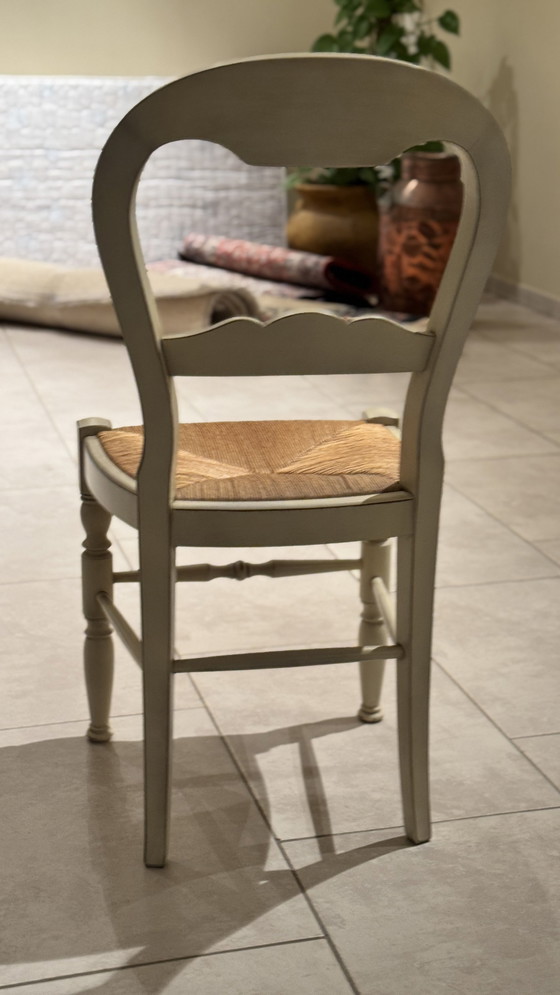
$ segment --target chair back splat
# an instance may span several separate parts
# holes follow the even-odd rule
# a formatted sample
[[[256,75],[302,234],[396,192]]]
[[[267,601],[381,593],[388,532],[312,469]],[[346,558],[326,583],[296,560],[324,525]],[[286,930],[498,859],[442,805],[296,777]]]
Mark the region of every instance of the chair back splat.
[[[361,720],[375,723],[382,717],[379,701],[385,657],[397,660],[400,767],[405,827],[410,840],[421,843],[430,837],[428,777],[428,709],[434,575],[443,469],[441,431],[449,387],[500,240],[508,204],[509,159],[503,135],[491,115],[474,97],[441,75],[408,64],[361,55],[298,54],[249,59],[205,70],[168,84],[139,102],[115,128],[100,156],[93,188],[93,217],[99,252],[139,390],[144,425],[114,429],[104,420],[86,419],[79,423],[81,484],[86,534],[83,575],[86,634],[86,678],[92,716],[91,739],[107,740],[111,669],[110,622],[143,669],[146,809],[146,864],[161,867],[166,860],[173,674],[183,671],[252,669],[359,661],[362,686]],[[461,158],[464,199],[458,234],[425,331],[415,331],[385,317],[358,317],[349,322],[319,312],[289,315],[264,323],[254,318],[234,317],[195,334],[164,334],[146,275],[135,219],[135,193],[145,163],[161,145],[185,139],[206,140],[226,147],[247,163],[262,166],[367,166],[386,163],[407,149],[435,138],[450,144]],[[348,565],[360,568],[361,617],[357,645],[177,659],[173,655],[174,591],[176,580],[245,579],[260,571],[244,563],[175,569],[176,546],[283,546],[361,540],[361,557]],[[410,372],[402,426],[402,445],[382,419],[370,421],[260,422],[178,425],[174,376],[246,376]],[[111,574],[106,527],[113,513],[139,530],[140,570]],[[109,587],[123,579],[141,582],[142,639],[136,635],[115,605]],[[325,572],[325,561],[276,561],[266,565],[270,577]],[[396,614],[389,593],[389,539],[398,542]]]

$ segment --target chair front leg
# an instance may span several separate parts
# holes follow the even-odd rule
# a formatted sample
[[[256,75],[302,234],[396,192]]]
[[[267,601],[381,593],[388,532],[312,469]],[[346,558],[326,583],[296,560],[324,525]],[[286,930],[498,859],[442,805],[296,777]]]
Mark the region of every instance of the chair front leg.
[[[149,867],[164,867],[167,857],[170,792],[170,773],[172,738],[173,649],[175,560],[174,551],[165,541],[165,530],[152,527],[147,535],[140,534],[140,548],[144,714],[145,827],[145,864]]]
[[[391,642],[373,588],[373,579],[380,576],[388,589],[390,576],[390,543],[386,541],[364,541],[362,545],[362,562],[360,578],[360,597],[363,604],[358,638],[359,646],[374,646]],[[384,717],[380,704],[385,665],[385,660],[360,662],[360,674],[362,697],[362,703],[358,713],[359,720],[372,724],[378,722]]]
[[[429,711],[434,587],[437,541],[437,510],[414,536],[398,538],[397,641],[404,647],[405,655],[397,664],[398,731],[402,796],[405,827],[408,838],[415,843],[427,842],[431,836],[429,782]]]
[[[109,716],[113,679],[113,652],[112,629],[97,601],[98,595],[103,592],[112,598],[113,580],[111,546],[107,533],[112,516],[88,493],[82,493],[81,518],[86,534],[82,559],[82,578],[83,612],[87,622],[85,633],[84,654],[85,679],[91,720],[87,735],[92,742],[107,742],[112,734],[109,724]]]

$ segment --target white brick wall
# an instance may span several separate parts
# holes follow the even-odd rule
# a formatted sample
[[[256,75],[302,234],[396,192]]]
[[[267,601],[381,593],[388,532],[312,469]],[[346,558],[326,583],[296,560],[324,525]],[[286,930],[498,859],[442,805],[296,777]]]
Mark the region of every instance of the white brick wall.
[[[96,265],[98,261],[90,215],[91,182],[99,151],[112,128],[131,106],[166,80],[156,78],[0,76],[0,117],[2,136],[0,151],[0,254],[80,266]],[[176,143],[158,151],[148,164],[139,186],[138,219],[146,261],[175,257],[185,231],[192,230],[283,245],[285,214],[285,199],[282,170],[247,166],[227,151],[203,141]]]

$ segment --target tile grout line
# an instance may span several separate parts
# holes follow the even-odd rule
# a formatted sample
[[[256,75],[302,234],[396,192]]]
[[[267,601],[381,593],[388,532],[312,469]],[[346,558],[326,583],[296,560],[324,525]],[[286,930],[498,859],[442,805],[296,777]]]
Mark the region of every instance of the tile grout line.
[[[470,495],[463,492],[457,484],[453,484],[448,481],[444,480],[445,486],[469,501],[493,520],[511,533],[516,539],[520,540],[528,546],[535,552],[539,553],[552,563],[558,570],[559,564],[545,552],[537,548],[534,544],[535,542],[554,541],[553,539],[535,539],[533,542],[514,530],[507,522],[503,521],[492,511],[485,507],[475,498]],[[519,578],[526,581],[531,578]],[[556,454],[548,454],[554,458]],[[544,457],[546,454],[540,454]]]
[[[325,939],[331,950],[354,995],[361,995],[361,994],[352,976],[343,959],[318,911],[315,907],[302,882],[299,875],[280,840],[277,839],[277,844],[285,860],[287,865],[299,887],[303,896],[306,900],[311,912],[315,917],[319,926],[324,932]]]
[[[519,736],[511,736],[512,741],[522,740],[524,739],[545,738],[551,736],[555,736],[560,735],[560,728],[559,730],[550,732],[542,733],[536,733],[527,735]]]
[[[72,582],[76,584],[80,584],[80,578],[79,574],[71,576],[64,576],[50,577],[48,576],[30,579],[4,581],[0,581],[0,588],[7,587],[22,586],[26,585],[48,583],[46,584],[65,583]]]
[[[516,815],[523,815],[543,812],[560,811],[560,804],[543,807],[527,809],[517,809],[497,812],[481,813],[463,816],[458,816],[446,819],[432,819],[432,826],[451,824],[466,821],[475,821],[480,819],[499,818]],[[307,836],[284,839],[280,842],[287,844],[302,842],[310,842],[321,839],[333,839],[337,837],[342,837],[363,835],[400,830],[404,831],[403,824],[391,826],[375,827],[362,829],[337,831],[330,834],[320,834],[316,836]]]
[[[44,410],[46,417],[67,454],[76,473],[76,491],[78,498],[77,504],[79,513],[78,461],[75,451],[71,452],[67,441],[59,429],[51,414],[50,410],[12,341],[10,336],[7,333],[5,336],[8,347],[21,370],[40,406]],[[118,538],[111,539],[111,545],[116,546],[125,559],[130,562],[123,549]]]
[[[524,578],[506,578],[494,580],[483,580],[457,584],[443,583],[436,583],[435,588],[436,592],[446,590],[453,590],[452,591],[477,587],[486,587],[507,584],[527,584],[534,581],[553,581],[559,579],[558,574],[560,574],[560,564],[555,564],[558,568],[558,573]]]
[[[545,772],[541,770],[535,762],[522,751],[513,738],[509,737],[507,734],[485,709],[475,699],[435,657],[433,661],[438,667],[493,726],[501,735],[505,740],[513,746],[520,756],[532,766],[551,786],[560,797],[560,789]]]
[[[445,465],[459,465],[474,460],[481,463],[485,462],[490,463],[498,462],[502,460],[513,459],[521,459],[527,457],[543,457],[560,455],[560,444],[556,443],[551,439],[546,439],[557,449],[553,450],[524,453],[522,455],[512,452],[499,455],[475,456],[447,456],[445,460]]]
[[[247,777],[228,741],[227,737],[222,731],[217,720],[208,706],[202,693],[197,687],[200,697],[206,708],[211,721],[223,745],[239,775],[270,833],[271,838],[275,843],[292,875],[301,895],[308,907],[331,951],[346,979],[354,995],[361,995],[330,934],[295,870],[279,838],[275,835],[270,820]],[[191,674],[191,679],[196,686],[195,682]]]
[[[14,345],[10,336],[6,334],[6,339],[10,349],[16,361],[23,373],[32,391],[43,409],[48,420],[67,453],[77,472],[77,462],[75,453],[71,452],[66,440],[62,434],[53,418],[49,409],[38,388]]]
[[[465,399],[474,401],[480,404],[509,421],[514,425],[521,428],[540,439],[553,445],[560,449],[557,443],[555,443],[543,433],[529,426],[512,415],[499,409],[498,407],[491,403],[478,397],[468,390],[468,383],[486,382],[484,381],[468,381],[464,389],[461,384],[453,383],[452,390],[458,390],[463,394]],[[488,460],[514,458],[519,454],[512,452],[509,456],[485,457],[474,457],[475,459]],[[473,457],[464,457],[457,459],[447,457],[445,463],[456,462],[462,462]],[[556,451],[552,450],[547,453],[540,453],[534,454],[544,456],[549,455],[556,456]],[[557,376],[560,380],[560,369]],[[493,381],[502,383],[503,381]]]
[[[211,951],[202,951],[201,953],[153,960],[104,968],[103,967],[88,971],[45,977],[24,981],[0,984],[0,991],[8,989],[37,985],[62,980],[67,980],[92,977],[98,974],[110,974],[120,971],[125,971],[163,964],[179,963],[235,953],[242,953],[248,951],[273,948],[313,942],[325,942],[325,938],[321,936],[305,937],[260,944],[254,944],[243,947],[234,947],[227,949]]]
[[[481,380],[477,380],[467,381],[466,384],[456,385],[461,387],[469,398],[485,405],[491,410],[501,415],[520,427],[525,429],[538,436],[545,441],[557,445],[543,432],[530,426],[514,416],[502,410],[490,401],[483,400],[475,395],[469,388],[469,384],[486,383],[531,383],[532,378],[517,378],[511,381]],[[560,380],[560,368],[554,376],[541,378],[547,380]],[[554,456],[554,452],[548,454]]]
[[[476,329],[473,324],[472,329],[478,335],[486,341],[504,346],[522,357],[531,359],[548,367],[550,364],[555,365],[555,360],[549,362],[538,358],[520,348],[518,344],[508,341],[504,343],[493,337],[491,330],[485,329]],[[557,329],[558,323],[558,319],[550,315],[543,312],[538,312],[521,303],[510,298],[495,295],[497,301],[505,301],[518,307],[528,310],[532,321],[535,315],[546,319],[542,328],[548,332],[553,332],[553,336],[558,337],[560,343],[560,333]],[[482,305],[488,304],[491,308],[493,302],[484,302],[483,300]],[[548,326],[548,321],[554,326],[554,330]],[[504,323],[508,323],[506,319],[502,319]]]
[[[56,726],[64,726],[77,724],[86,725],[91,722],[89,715],[79,717],[72,719],[62,719],[50,722],[36,723],[13,726],[0,726],[0,737],[2,733],[48,728]],[[112,720],[143,717],[143,711],[137,712],[111,713],[109,717]],[[205,707],[202,703],[193,705],[189,705],[179,708],[174,708],[173,714],[178,715],[181,713],[198,709]]]
[[[480,376],[457,380],[456,385],[461,387],[475,383],[511,384],[515,383],[537,381],[541,380],[552,381],[560,377],[560,368],[554,366],[554,372],[550,372],[550,365],[544,363],[540,360],[536,360],[527,354],[517,352],[516,355],[523,355],[525,359],[532,359],[532,361],[540,363],[543,367],[543,372],[535,376],[521,376],[517,375],[504,377],[497,379],[493,377],[489,379]],[[503,343],[499,343],[501,347],[504,347]],[[506,344],[505,348],[509,348]]]

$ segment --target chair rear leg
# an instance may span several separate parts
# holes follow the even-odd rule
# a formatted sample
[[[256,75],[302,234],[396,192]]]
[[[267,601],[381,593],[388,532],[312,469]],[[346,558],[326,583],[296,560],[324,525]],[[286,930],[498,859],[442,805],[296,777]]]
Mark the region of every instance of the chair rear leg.
[[[113,679],[113,652],[112,629],[97,601],[98,594],[104,591],[111,599],[113,587],[112,558],[107,533],[112,517],[89,493],[82,493],[81,518],[86,534],[82,559],[82,578],[83,612],[87,622],[85,633],[84,654],[85,679],[91,720],[87,735],[92,742],[107,742],[112,734],[109,725],[109,716]]]
[[[398,544],[397,641],[404,647],[405,655],[397,664],[397,689],[400,767],[404,819],[407,836],[414,843],[427,842],[431,836],[429,778],[429,709],[432,629],[437,532],[437,516],[434,534],[400,538]]]
[[[149,867],[164,867],[167,857],[170,792],[170,773],[172,738],[172,681],[174,598],[174,552],[161,545],[143,552],[143,546],[151,546],[150,539],[140,539],[142,618],[144,714],[145,829],[145,864]]]
[[[360,597],[363,605],[359,630],[358,641],[360,646],[372,646],[387,643],[391,641],[375,596],[372,584],[374,577],[380,577],[388,588],[390,575],[390,543],[386,541],[364,541],[362,545],[362,563],[360,579]],[[369,723],[379,722],[384,717],[380,704],[385,665],[385,660],[360,662],[360,673],[362,701],[358,716],[361,721]]]

